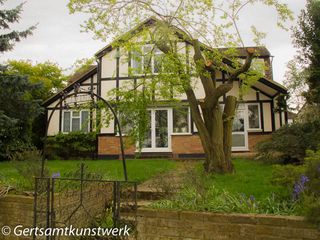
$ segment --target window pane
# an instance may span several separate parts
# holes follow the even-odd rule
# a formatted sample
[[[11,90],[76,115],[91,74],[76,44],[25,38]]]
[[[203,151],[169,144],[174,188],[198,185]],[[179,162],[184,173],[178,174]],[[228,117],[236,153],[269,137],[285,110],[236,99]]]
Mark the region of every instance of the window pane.
[[[143,62],[144,64],[144,72],[149,72],[151,71],[152,61],[151,49],[145,47],[144,50]]]
[[[155,124],[156,130],[155,128],[156,140],[156,147],[158,148],[168,147],[168,111],[166,110],[156,110],[155,113]]]
[[[141,53],[134,51],[136,52],[132,52],[131,55],[132,60],[131,61],[131,67],[133,68],[133,72],[137,74],[137,73],[141,73],[142,71],[141,56],[142,58]]]
[[[80,118],[72,118],[72,131],[80,131]]]
[[[245,135],[243,134],[233,134],[232,137],[232,147],[245,147]]]
[[[63,132],[70,132],[70,112],[64,112],[63,125]]]
[[[78,111],[73,111],[72,113],[72,117],[80,117],[80,112]]]
[[[176,133],[188,133],[189,131],[189,123],[188,119],[189,115],[189,111],[187,107],[183,107],[179,108],[174,108],[173,111],[173,132]]]
[[[127,135],[129,134],[131,129],[131,125],[129,121],[128,122],[128,117],[125,115],[120,113],[119,115],[119,119],[121,127],[121,131],[122,135]],[[118,133],[118,128],[116,129],[117,133]]]
[[[233,122],[233,132],[244,132],[244,111],[242,110],[238,111],[236,111],[236,115]]]
[[[145,148],[151,148],[152,146],[152,141],[151,134],[152,136],[151,125],[151,111],[148,111],[148,115],[149,119],[147,130],[145,134],[144,142],[142,143],[142,147]]]
[[[248,112],[249,124],[249,128],[252,129],[259,129],[260,127],[260,120],[259,109],[258,105],[248,105]]]
[[[87,111],[82,111],[81,114],[81,127],[82,131],[87,132],[89,132],[89,112]]]
[[[161,71],[162,65],[162,59],[163,55],[161,54],[155,54],[154,57],[154,73],[159,73]]]

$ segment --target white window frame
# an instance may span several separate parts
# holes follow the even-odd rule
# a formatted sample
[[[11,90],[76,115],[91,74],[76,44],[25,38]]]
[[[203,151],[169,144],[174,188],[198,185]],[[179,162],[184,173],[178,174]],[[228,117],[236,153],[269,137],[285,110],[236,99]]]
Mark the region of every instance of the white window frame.
[[[170,119],[171,125],[172,125],[171,128],[172,130],[171,135],[189,135],[193,134],[191,132],[191,116],[190,107],[186,106],[182,106],[180,107],[187,108],[188,108],[188,132],[184,133],[177,133],[173,132],[173,112],[174,108],[171,108],[172,114],[171,112],[172,119]]]
[[[133,75],[135,76],[139,76],[144,75],[144,68],[145,68],[144,64],[145,54],[146,56],[145,48],[150,47],[151,47],[151,50],[155,45],[153,44],[146,44],[141,46],[141,60],[140,65],[141,63],[141,69],[138,70],[142,72],[141,73],[137,72],[135,72],[136,70],[132,67],[131,67],[133,71]],[[154,56],[157,55],[162,55],[163,53],[160,49],[156,48],[155,47],[154,51],[151,51],[151,74],[155,74],[153,75],[159,74],[154,71],[155,69],[154,60]],[[133,64],[135,60],[131,55],[131,57],[130,62],[131,60],[131,66],[135,65]],[[132,52],[131,53],[132,55]]]
[[[252,132],[257,131],[262,131],[261,125],[262,127],[261,121],[264,119],[261,119],[261,113],[260,104],[258,103],[247,103],[246,106],[247,111],[246,115],[247,115],[248,128],[247,130]],[[258,108],[259,125],[259,127],[257,128],[250,128],[249,117],[249,105],[256,105]]]
[[[72,119],[75,118],[79,118],[80,120],[80,130],[78,131],[82,131],[81,129],[83,125],[82,118],[82,112],[86,111],[87,113],[88,111],[88,120],[89,120],[87,124],[88,124],[88,131],[85,133],[89,133],[90,131],[90,111],[86,109],[82,110],[78,110],[80,111],[72,110],[63,110],[62,115],[62,122],[61,126],[62,128],[61,132],[64,133],[68,134],[69,133],[74,132],[76,131],[72,131]],[[69,131],[64,131],[64,116],[66,112],[70,112],[70,124]],[[79,112],[79,116],[78,117],[74,117],[73,114],[73,112]]]

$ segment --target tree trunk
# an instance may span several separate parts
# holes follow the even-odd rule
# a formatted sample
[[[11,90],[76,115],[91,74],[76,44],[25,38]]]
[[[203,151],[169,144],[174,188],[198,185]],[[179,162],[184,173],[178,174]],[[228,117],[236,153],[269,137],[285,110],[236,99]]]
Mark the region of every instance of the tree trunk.
[[[231,161],[231,154],[232,132],[232,118],[227,125],[227,130],[225,127],[224,120],[224,116],[220,107],[221,106],[216,106],[213,112],[212,120],[212,124],[211,141],[206,143],[204,149],[206,157],[204,164],[205,171],[209,173],[224,173],[233,172],[233,165]],[[231,143],[226,146],[225,137],[225,133],[229,131],[227,141]],[[234,102],[235,103],[233,98],[230,98],[232,104],[229,105],[231,110]]]
[[[226,167],[228,172],[232,172],[234,170],[233,165],[231,159],[232,138],[232,133],[233,121],[235,113],[237,100],[236,101],[236,97],[232,96],[227,96],[226,100],[223,117],[223,137],[224,141],[223,146],[224,144],[224,150]]]

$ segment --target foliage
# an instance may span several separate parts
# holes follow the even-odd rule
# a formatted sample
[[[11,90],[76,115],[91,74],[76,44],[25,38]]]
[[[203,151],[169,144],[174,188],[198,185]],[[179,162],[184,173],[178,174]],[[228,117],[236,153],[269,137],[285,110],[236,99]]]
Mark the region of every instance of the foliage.
[[[42,152],[38,150],[34,149],[30,150],[27,150],[19,152],[16,152],[10,156],[10,160],[12,161],[13,165],[17,170],[19,175],[22,177],[23,181],[18,182],[22,185],[16,187],[18,187],[18,188],[31,190],[34,186],[34,179],[35,177],[39,177],[41,176],[43,159],[44,158]],[[44,165],[44,176],[48,176],[49,171],[45,163]]]
[[[42,112],[42,108],[40,106],[40,100],[32,97],[31,92],[39,89],[39,85],[30,83],[26,77],[16,75],[0,74],[0,126],[0,134],[1,138],[0,145],[0,159],[7,159],[10,154],[15,151],[27,147],[31,144],[32,126],[34,119]]]
[[[284,186],[290,191],[291,191],[294,185],[300,177],[304,172],[306,168],[302,165],[293,165],[287,164],[289,165],[273,165],[272,174],[272,183],[280,186]]]
[[[59,159],[86,158],[91,158],[95,155],[96,147],[96,134],[93,132],[89,133],[77,132],[71,132],[67,134],[60,133],[54,136],[48,137],[46,144],[45,152],[48,158],[54,159],[58,158]]]
[[[113,49],[118,49],[115,57],[130,53],[125,59],[137,63],[129,69],[130,75],[138,74],[143,77],[112,92],[111,94],[119,107],[121,114],[130,116],[131,135],[138,144],[138,148],[142,148],[146,132],[150,125],[150,118],[147,111],[148,107],[159,105],[165,100],[175,101],[184,93],[187,99],[194,122],[197,128],[206,157],[204,165],[207,172],[231,172],[233,168],[231,160],[231,141],[232,121],[236,106],[236,96],[228,96],[224,111],[218,107],[220,98],[232,90],[234,81],[242,81],[240,98],[244,91],[262,77],[255,68],[251,68],[252,59],[260,55],[252,48],[247,48],[245,63],[239,61],[239,47],[245,47],[243,38],[238,26],[240,14],[245,7],[259,3],[274,8],[278,15],[278,26],[284,27],[283,23],[292,18],[292,14],[285,4],[281,4],[276,0],[262,0],[210,1],[206,0],[194,1],[189,0],[179,1],[140,0],[136,1],[124,0],[117,1],[91,0],[86,1],[76,0],[70,0],[68,5],[71,13],[80,12],[89,12],[90,16],[84,25],[85,31],[92,31],[96,37],[105,40],[107,36],[118,37],[128,30],[128,26],[137,25],[153,16],[154,25],[150,28],[141,25],[133,30],[126,33],[113,44]],[[198,100],[194,90],[200,80],[206,94],[200,107],[204,115],[200,113]],[[250,31],[253,35],[253,41],[260,46],[260,39],[266,35],[253,26],[247,26],[246,31]],[[228,81],[218,86],[216,82],[216,72],[228,72]],[[194,59],[189,56],[190,49],[183,49],[177,42],[186,41],[190,43],[187,48],[194,48]],[[229,50],[218,50],[217,47],[225,47]],[[130,109],[134,112],[127,114]],[[200,40],[207,45],[200,44]]]
[[[305,174],[308,176],[309,180],[308,187],[308,191],[309,191],[315,195],[315,196],[320,198],[320,147],[315,151],[308,150],[306,159],[305,157],[306,165],[306,169]]]
[[[70,70],[71,70],[70,79],[69,77],[68,84],[70,84],[74,81],[75,77],[80,75],[84,73],[93,65],[95,65],[95,58],[93,57],[91,58],[85,58],[76,60],[76,61],[72,66]]]
[[[32,32],[35,28],[35,26],[30,27],[27,29],[23,31],[10,31],[10,24],[18,23],[19,22],[21,13],[22,13],[23,3],[19,5],[16,8],[7,10],[8,9],[0,9],[0,28],[2,33],[5,32],[4,34],[0,34],[0,53],[11,50],[13,49],[15,42],[19,42],[22,38],[26,38],[28,36],[32,34]],[[5,0],[0,0],[0,6],[4,4]]]
[[[320,103],[320,48],[320,3],[318,0],[307,0],[306,9],[302,10],[301,14],[298,20],[298,25],[293,29],[294,43],[297,48],[299,48],[299,54],[298,58],[299,62],[303,65],[307,74],[306,82],[309,88],[309,90],[305,93],[306,99],[309,104],[313,103],[318,104]]]
[[[303,94],[307,89],[308,87],[306,81],[307,76],[307,72],[301,64],[299,64],[296,60],[292,60],[288,62],[287,66],[287,70],[285,74],[285,76],[284,85],[288,88],[290,96],[288,100],[288,105],[294,110],[300,110],[304,104],[305,102],[305,98]]]
[[[64,87],[65,83],[66,77],[63,73],[63,69],[55,63],[48,61],[42,63],[38,63],[34,64],[29,60],[10,60],[6,63],[8,67],[6,73],[9,74],[16,75],[27,76],[30,82],[34,84],[40,84],[43,86],[31,92],[32,96],[35,98],[45,100],[55,93]]]
[[[257,158],[270,163],[289,163],[298,162],[302,163],[306,154],[307,149],[313,150],[317,149],[318,144],[320,144],[320,121],[316,121],[303,123],[296,123],[288,125],[282,127],[272,134],[272,136],[270,139],[260,143],[257,146],[257,152],[258,150]]]
[[[287,165],[283,166],[277,165],[273,174],[274,178],[272,183],[282,186],[287,186],[289,191],[289,198],[296,202],[297,208],[297,213],[301,214],[306,216],[308,220],[320,226],[320,219],[319,217],[320,207],[320,151],[319,149],[316,151],[312,151],[308,150],[304,165],[300,166]]]
[[[271,168],[248,160],[235,160],[236,173],[231,175],[207,175],[197,167],[188,171],[185,176],[185,184],[181,190],[174,196],[168,200],[162,200],[155,203],[152,207],[159,208],[167,208],[204,211],[222,212],[233,213],[231,212],[246,213],[281,214],[288,215],[293,215],[296,211],[296,203],[290,200],[283,198],[280,189],[272,188],[270,182],[270,175],[267,171],[271,172]],[[263,193],[259,193],[259,189],[260,185],[259,180],[266,188]],[[254,175],[250,180],[242,178],[248,175],[248,170]],[[247,190],[247,193],[243,193],[242,189]],[[259,174],[254,174],[257,170]],[[232,184],[236,185],[233,189]],[[236,178],[243,179],[240,181]]]

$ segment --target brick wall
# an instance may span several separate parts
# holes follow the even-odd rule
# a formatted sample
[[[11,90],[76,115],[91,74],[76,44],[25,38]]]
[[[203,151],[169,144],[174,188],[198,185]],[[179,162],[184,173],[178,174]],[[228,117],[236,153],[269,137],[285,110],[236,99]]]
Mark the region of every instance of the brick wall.
[[[137,235],[139,240],[176,239],[203,240],[207,239],[214,240],[300,240],[313,240],[320,239],[320,231],[313,226],[305,222],[302,217],[288,217],[264,215],[234,214],[201,213],[197,212],[177,211],[171,211],[147,209],[139,209],[137,215]]]
[[[199,137],[196,133],[195,135],[172,135],[172,154],[173,158],[179,158],[179,154],[184,156],[188,155],[196,157],[201,155],[198,154],[203,154],[203,150],[201,142]],[[119,137],[115,136],[99,136],[98,141],[98,154],[100,155],[113,156],[114,158],[118,158],[120,153],[120,144]],[[235,153],[232,155],[237,156],[250,157],[254,156],[255,146],[257,143],[270,138],[271,134],[269,133],[249,133],[248,138],[248,143],[250,152]],[[125,146],[125,154],[133,156],[135,153],[135,146],[129,143],[128,144],[128,139],[124,138]]]
[[[55,194],[54,206],[55,210],[56,227],[64,227],[64,222],[71,214],[72,216],[66,225],[73,225],[74,227],[89,226],[93,221],[92,217],[95,217],[102,213],[105,208],[112,205],[113,183],[98,183],[92,182],[95,186],[86,187],[83,193],[83,204],[84,208],[79,208],[74,214],[72,213],[76,210],[80,203],[80,194],[79,190],[72,190],[70,189],[64,193],[59,193]],[[34,198],[18,195],[7,195],[7,196],[0,198],[0,232],[2,226],[10,226],[12,229],[18,225],[23,225],[23,227],[33,227],[34,223]],[[38,197],[38,211],[46,211],[46,195]],[[38,213],[37,220],[37,226],[45,227],[46,223],[46,215],[43,213]],[[0,233],[0,240],[16,240],[33,239],[31,238],[16,237],[12,234],[9,236],[5,237]],[[60,239],[69,239],[60,237]]]
[[[16,225],[22,225],[26,227],[30,227],[33,226],[33,197],[22,196],[12,195],[7,195],[7,196],[0,198],[0,228],[3,226],[10,226],[12,230]],[[0,233],[0,239],[13,240],[18,239],[22,240],[23,239],[29,239],[25,238],[19,237],[21,238],[11,236],[5,237]]]

